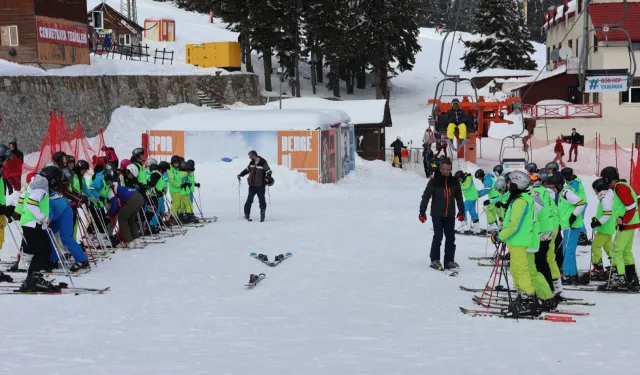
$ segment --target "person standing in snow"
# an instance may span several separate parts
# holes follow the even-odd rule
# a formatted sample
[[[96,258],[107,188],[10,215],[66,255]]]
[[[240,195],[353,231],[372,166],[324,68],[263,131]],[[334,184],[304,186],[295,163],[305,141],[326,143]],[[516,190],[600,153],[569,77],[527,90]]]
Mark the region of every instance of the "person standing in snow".
[[[459,171],[455,173],[455,177],[460,183],[464,198],[464,203],[465,215],[461,232],[469,232],[472,234],[477,234],[481,233],[481,229],[475,226],[479,221],[476,206],[479,195],[471,174],[466,173]],[[467,214],[470,214],[471,222],[467,228]]]
[[[248,175],[249,190],[246,202],[244,206],[244,215],[245,219],[250,221],[250,213],[252,204],[255,196],[258,195],[260,211],[260,220],[262,223],[265,219],[267,205],[265,199],[266,185],[271,186],[272,179],[271,178],[272,172],[266,160],[260,157],[256,151],[252,150],[248,154],[250,161],[249,165],[237,176],[238,181],[240,181],[242,177]]]
[[[603,179],[599,178],[593,182],[592,187],[597,196],[599,202],[595,217],[593,217],[590,226],[595,232],[591,247],[592,255],[591,260],[593,268],[590,273],[590,277],[596,280],[605,280],[606,274],[602,261],[602,250],[603,248],[610,260],[613,254],[614,245],[612,240],[613,235],[616,231],[616,221],[613,217],[613,205],[614,195],[613,191]]]
[[[401,153],[402,149],[407,149],[407,148],[400,139],[399,135],[395,141],[391,143],[390,147],[394,148],[393,149],[393,152],[394,160],[396,156],[397,157],[399,161],[399,168],[402,168],[402,157]]]
[[[431,149],[431,145],[430,143],[426,143],[424,144],[423,145],[423,154],[422,152],[423,160],[423,164],[425,172],[426,177],[429,178],[431,177],[432,169],[432,165],[434,157],[434,153]]]
[[[569,139],[569,143],[571,144],[569,152],[569,158],[568,162],[572,162],[572,154],[574,154],[573,162],[577,162],[578,154],[578,146],[582,144],[582,136],[578,133],[577,132],[575,128],[572,128],[572,132],[570,136],[568,137]]]
[[[560,225],[563,232],[564,241],[563,246],[564,253],[563,270],[566,284],[578,284],[578,273],[576,259],[576,251],[578,243],[578,239],[583,222],[583,212],[585,208],[585,202],[573,189],[570,185],[565,184],[560,192],[558,204],[560,220]]]
[[[108,201],[106,208],[108,212],[108,216],[114,221],[117,215],[118,225],[118,230],[121,237],[121,242],[120,247],[133,248],[139,248],[143,246],[139,238],[140,234],[139,228],[136,221],[138,215],[144,204],[144,198],[138,191],[120,185],[118,175],[115,170],[111,169],[104,172],[103,178],[109,186],[108,195]]]
[[[496,177],[490,173],[486,174],[482,169],[478,169],[474,174],[475,178],[479,179],[483,184],[483,188],[479,192],[479,197],[487,196],[487,198],[482,205],[484,205],[487,219],[487,233],[493,233],[499,230],[497,219],[498,210],[495,204],[500,196],[501,195],[495,187]],[[495,202],[491,203],[493,199]]]
[[[5,228],[7,224],[7,218],[10,218],[13,214],[15,207],[11,206],[7,206],[4,186],[4,182],[0,177],[0,250],[3,246],[4,242],[4,238]],[[12,157],[11,151],[8,147],[4,145],[0,145],[0,169],[2,168],[4,163]],[[0,271],[0,282],[14,282],[11,276],[7,275]]]
[[[555,157],[552,162],[561,164],[559,165],[563,167],[565,166],[565,165],[562,159],[564,155],[564,151],[562,138],[558,137],[556,140],[556,143],[554,147],[554,152],[556,156]]]
[[[570,185],[571,187],[576,193],[585,203],[585,208],[583,212],[583,225],[580,229],[580,234],[578,240],[578,246],[589,246],[590,244],[587,234],[586,228],[584,222],[584,214],[588,206],[586,193],[582,182],[580,178],[575,175],[572,168],[566,167],[561,170],[561,173],[564,178],[566,183]]]
[[[452,169],[452,163],[450,159],[445,159],[440,164],[439,169],[435,171],[434,176],[428,183],[423,194],[419,209],[419,219],[422,224],[426,221],[426,208],[432,200],[431,211],[431,216],[433,224],[434,235],[432,241],[430,254],[431,262],[430,267],[439,270],[443,269],[440,259],[440,250],[443,234],[446,238],[445,242],[444,257],[445,270],[456,270],[460,268],[455,261],[455,222],[456,218],[460,221],[464,221],[464,205],[461,187],[459,182],[451,175]]]

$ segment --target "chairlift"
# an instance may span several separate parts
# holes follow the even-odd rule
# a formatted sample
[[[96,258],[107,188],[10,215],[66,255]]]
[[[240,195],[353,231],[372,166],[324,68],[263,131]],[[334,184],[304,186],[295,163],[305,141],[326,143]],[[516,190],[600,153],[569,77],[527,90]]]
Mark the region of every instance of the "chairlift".
[[[587,87],[587,82],[590,77],[598,78],[596,77],[611,76],[626,77],[627,88],[631,86],[636,73],[637,65],[632,45],[632,40],[628,31],[622,27],[628,16],[628,7],[627,0],[623,0],[624,14],[622,20],[614,24],[604,24],[600,27],[594,27],[586,31],[583,35],[583,39],[579,62],[579,90],[582,92],[594,90]],[[629,56],[629,69],[607,69],[589,70],[587,58],[592,49],[596,48],[596,42],[586,50],[586,44],[589,39],[589,34],[593,32],[600,32],[604,34],[605,38],[605,45],[598,48],[622,48],[622,46],[609,46],[609,41],[608,36],[610,31],[617,31],[623,33],[626,37],[626,45]],[[588,14],[588,7],[592,0],[585,0],[585,8]],[[590,19],[586,16],[585,20]]]

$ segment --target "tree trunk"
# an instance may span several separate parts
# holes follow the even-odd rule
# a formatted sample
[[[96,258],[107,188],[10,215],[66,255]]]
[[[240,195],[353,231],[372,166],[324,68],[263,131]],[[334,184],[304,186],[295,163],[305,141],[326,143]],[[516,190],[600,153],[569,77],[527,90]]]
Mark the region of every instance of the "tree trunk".
[[[377,61],[375,65],[376,69],[376,99],[384,99],[386,94],[386,69],[383,69],[384,61]]]
[[[366,87],[366,68],[364,63],[362,63],[357,67],[356,78],[356,87],[359,89],[365,89]]]
[[[245,54],[245,63],[246,71],[252,73],[254,72],[251,55],[251,45],[249,41],[249,39],[247,36],[247,41],[245,44],[245,49],[246,47]]]
[[[271,80],[272,72],[272,56],[270,48],[266,48],[263,52],[264,77],[265,87],[265,91],[272,92],[272,84]]]
[[[318,84],[319,83],[323,83],[324,69],[323,70],[324,65],[324,61],[322,53],[317,56],[317,61],[315,66],[316,70],[316,75]]]
[[[246,52],[245,45],[245,40],[244,33],[242,32],[240,32],[238,40],[240,44],[241,54],[241,63],[244,64],[246,63],[246,59],[245,52]]]
[[[316,61],[315,62],[316,55],[314,51],[315,49],[315,42],[314,33],[310,33],[308,42],[310,46],[310,63],[312,92],[315,96],[316,94],[316,71],[315,67]]]
[[[332,73],[330,76],[330,82],[333,92],[333,96],[339,98],[341,97],[340,92],[340,88],[339,69],[340,67],[338,63],[331,62],[330,68],[330,72]]]

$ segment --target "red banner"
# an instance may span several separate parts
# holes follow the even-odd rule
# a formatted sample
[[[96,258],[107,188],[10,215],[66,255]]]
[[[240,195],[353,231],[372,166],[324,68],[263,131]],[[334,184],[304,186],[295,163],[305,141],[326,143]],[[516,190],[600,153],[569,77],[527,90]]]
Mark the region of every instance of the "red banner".
[[[87,29],[84,27],[80,27],[37,20],[37,38],[39,42],[51,43],[69,45],[83,47],[88,47],[88,42]]]

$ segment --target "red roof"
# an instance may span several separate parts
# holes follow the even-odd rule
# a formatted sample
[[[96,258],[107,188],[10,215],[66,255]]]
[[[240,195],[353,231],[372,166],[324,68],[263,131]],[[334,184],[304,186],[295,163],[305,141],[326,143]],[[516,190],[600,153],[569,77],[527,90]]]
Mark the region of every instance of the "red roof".
[[[623,3],[602,3],[598,4],[590,4],[589,9],[592,21],[595,27],[602,27],[603,24],[615,24],[622,20],[624,13],[624,8]],[[625,29],[630,34],[632,42],[640,41],[640,3],[634,2],[632,3],[627,3],[628,11],[628,15],[624,24],[620,26]],[[608,33],[608,41],[626,41],[628,37],[622,32],[613,30]],[[597,36],[598,40],[604,41],[605,37],[604,33],[598,31]]]

